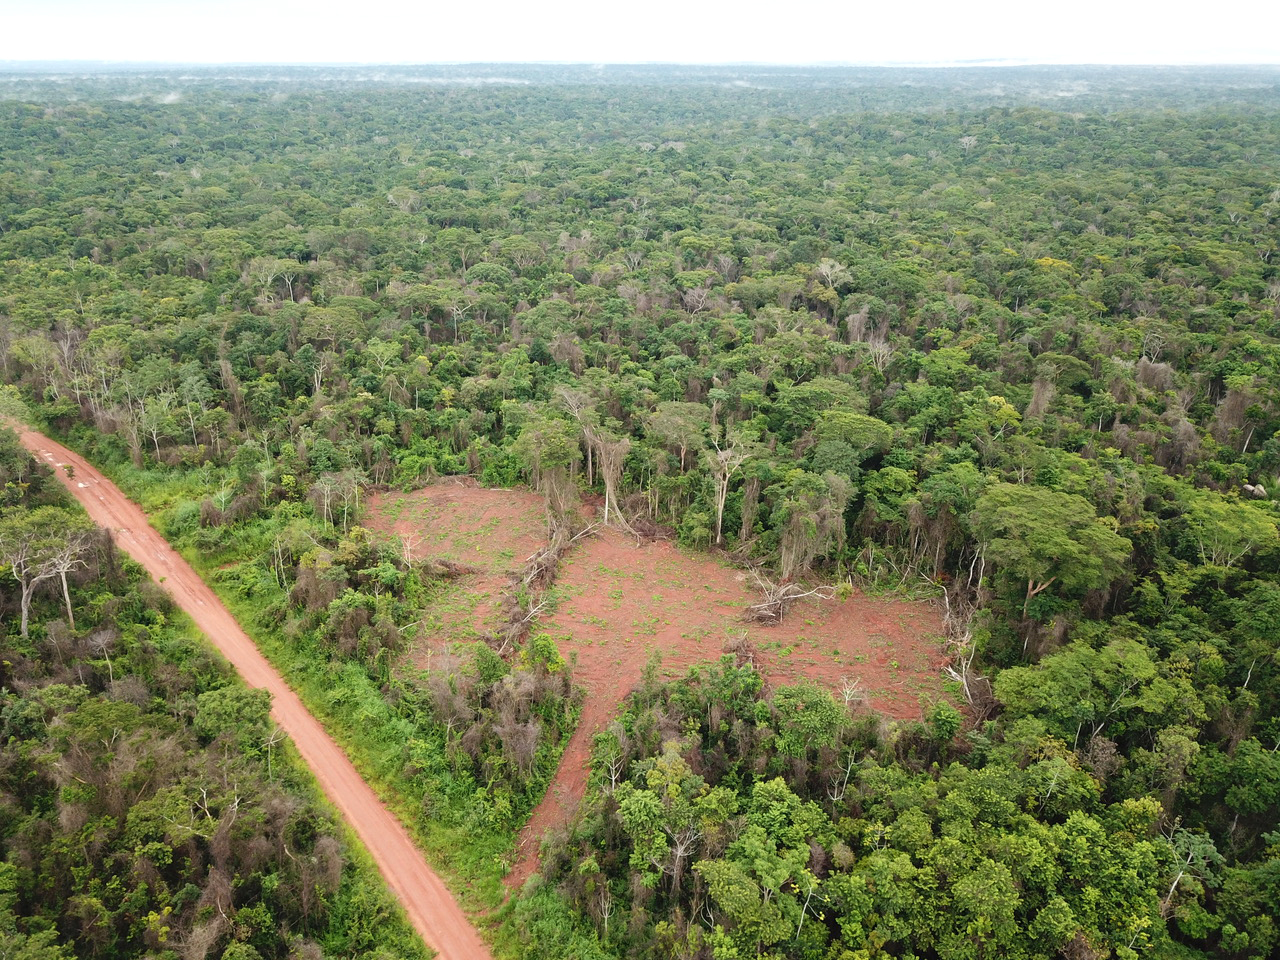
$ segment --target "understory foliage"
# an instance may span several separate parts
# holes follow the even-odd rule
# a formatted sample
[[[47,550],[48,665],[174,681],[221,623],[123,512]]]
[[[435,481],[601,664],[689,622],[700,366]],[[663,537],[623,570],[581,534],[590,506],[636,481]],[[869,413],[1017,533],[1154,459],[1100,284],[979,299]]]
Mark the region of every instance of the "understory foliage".
[[[1223,792],[1242,789],[1243,768],[1229,787],[1221,756],[1186,770],[1185,818],[1170,819],[1158,791],[1140,777],[1168,775],[1171,759],[1133,760],[1127,777],[1108,723],[1081,757],[1060,728],[1018,713],[956,739],[963,717],[943,702],[920,723],[888,725],[872,712],[848,710],[825,692],[802,686],[766,690],[755,668],[726,656],[718,665],[698,668],[680,681],[659,683],[652,672],[618,721],[596,739],[591,800],[572,828],[549,845],[543,872],[604,948],[619,956],[823,958],[908,957],[1136,957],[1181,955],[1174,940],[1217,940],[1223,952],[1266,957],[1274,944],[1280,838],[1274,816],[1248,817],[1259,806]],[[1226,802],[1245,813],[1231,826],[1234,840],[1265,851],[1260,865],[1232,868],[1202,829]],[[535,924],[517,913],[515,924],[536,956],[573,955],[579,947],[558,951],[567,937],[540,944]],[[1257,782],[1257,746],[1236,752]]]
[[[453,571],[434,562],[407,560],[399,545],[378,540],[357,524],[345,532],[283,506],[272,519],[243,526],[228,554],[245,561],[212,574],[238,596],[259,604],[261,628],[278,633],[287,660],[324,687],[325,709],[354,735],[374,715],[387,724],[387,747],[379,773],[398,781],[397,790],[412,796],[424,824],[456,827],[501,848],[510,846],[511,834],[540,798],[576,721],[580,697],[573,687],[572,668],[543,633],[528,639],[517,654],[505,660],[483,643],[436,656],[426,669],[415,670],[402,660],[407,640],[415,639],[414,622]]]
[[[12,575],[0,577],[0,795],[0,955],[36,960],[149,957],[177,960],[423,956],[422,949],[370,865],[349,860],[346,841],[280,731],[270,720],[268,694],[245,689],[180,620],[168,599],[101,535],[85,551],[69,590],[76,626],[67,621],[60,589],[36,592],[30,634],[21,636],[15,614],[21,600]],[[57,510],[76,518],[57,482],[3,431],[0,435],[0,478],[4,478],[2,526]],[[45,530],[52,536],[74,536],[74,526]]]
[[[950,634],[945,666],[964,717],[932,704],[924,729],[845,715],[815,690],[765,692],[737,665],[643,691],[597,764],[598,802],[504,919],[503,936],[531,955],[909,957],[1186,955],[1242,960],[1276,953],[1280,801],[1280,283],[1280,118],[1275,70],[779,71],[467,67],[395,73],[375,83],[345,73],[226,78],[207,73],[13,81],[0,105],[0,373],[52,428],[110,467],[255,627],[263,645],[440,857],[492,902],[517,829],[543,791],[576,716],[570,673],[534,622],[545,597],[515,588],[502,602],[515,639],[411,670],[420,624],[453,571],[416,560],[412,543],[378,543],[359,523],[368,491],[468,472],[488,486],[527,482],[546,496],[548,528],[573,531],[579,499],[598,500],[597,521],[732,554],[787,596],[813,589],[927,587],[946,605]],[[68,606],[80,637],[94,619],[64,597],[47,523],[0,528],[15,619],[31,601],[31,645]],[[12,465],[0,497],[28,482]]]

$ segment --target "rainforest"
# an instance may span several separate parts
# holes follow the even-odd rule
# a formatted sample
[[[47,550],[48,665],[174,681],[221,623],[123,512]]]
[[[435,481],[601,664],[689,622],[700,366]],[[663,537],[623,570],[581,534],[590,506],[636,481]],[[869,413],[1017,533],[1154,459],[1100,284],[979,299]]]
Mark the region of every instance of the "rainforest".
[[[0,956],[24,960],[313,960],[428,956],[386,870],[327,799],[258,691],[223,662],[168,591],[122,552],[122,526],[97,527],[75,502],[88,477],[29,454],[14,431],[35,428],[102,469],[214,591],[405,828],[495,957],[826,960],[1165,957],[1263,960],[1280,952],[1280,68],[1005,68],[923,69],[531,66],[27,69],[0,67],[0,916]]]

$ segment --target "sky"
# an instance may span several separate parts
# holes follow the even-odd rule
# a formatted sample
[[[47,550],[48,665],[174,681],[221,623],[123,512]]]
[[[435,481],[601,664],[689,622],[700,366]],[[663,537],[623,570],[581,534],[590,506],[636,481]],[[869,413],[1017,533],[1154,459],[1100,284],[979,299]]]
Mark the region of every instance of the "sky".
[[[775,3],[719,0],[362,0],[341,5],[309,0],[0,0],[0,60],[85,60],[210,63],[443,63],[471,62],[884,64],[1006,60],[1028,63],[1197,64],[1210,63],[1280,63],[1280,5],[1273,0],[1229,0],[1193,5],[1187,0],[1073,0],[1066,2],[1011,0],[791,0]]]

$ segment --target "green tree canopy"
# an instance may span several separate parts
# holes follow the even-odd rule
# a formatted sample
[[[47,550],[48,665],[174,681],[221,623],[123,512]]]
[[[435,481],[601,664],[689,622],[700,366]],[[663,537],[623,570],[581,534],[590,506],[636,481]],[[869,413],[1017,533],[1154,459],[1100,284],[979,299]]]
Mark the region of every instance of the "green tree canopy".
[[[1027,615],[1031,600],[1055,583],[1063,593],[1076,593],[1105,586],[1122,572],[1133,545],[1097,516],[1092,505],[1082,497],[1032,485],[1001,483],[987,489],[977,501],[971,519],[976,536],[1004,579],[1024,583],[1023,614]]]

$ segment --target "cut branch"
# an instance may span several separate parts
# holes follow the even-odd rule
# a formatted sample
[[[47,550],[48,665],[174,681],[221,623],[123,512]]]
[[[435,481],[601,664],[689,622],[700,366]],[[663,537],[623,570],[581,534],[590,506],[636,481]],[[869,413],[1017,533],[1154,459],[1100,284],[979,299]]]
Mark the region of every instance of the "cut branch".
[[[780,624],[791,605],[800,600],[815,596],[821,599],[831,599],[834,595],[834,587],[822,586],[807,589],[791,581],[776,582],[754,569],[752,574],[762,595],[761,601],[748,607],[743,618],[748,622],[770,625]]]

